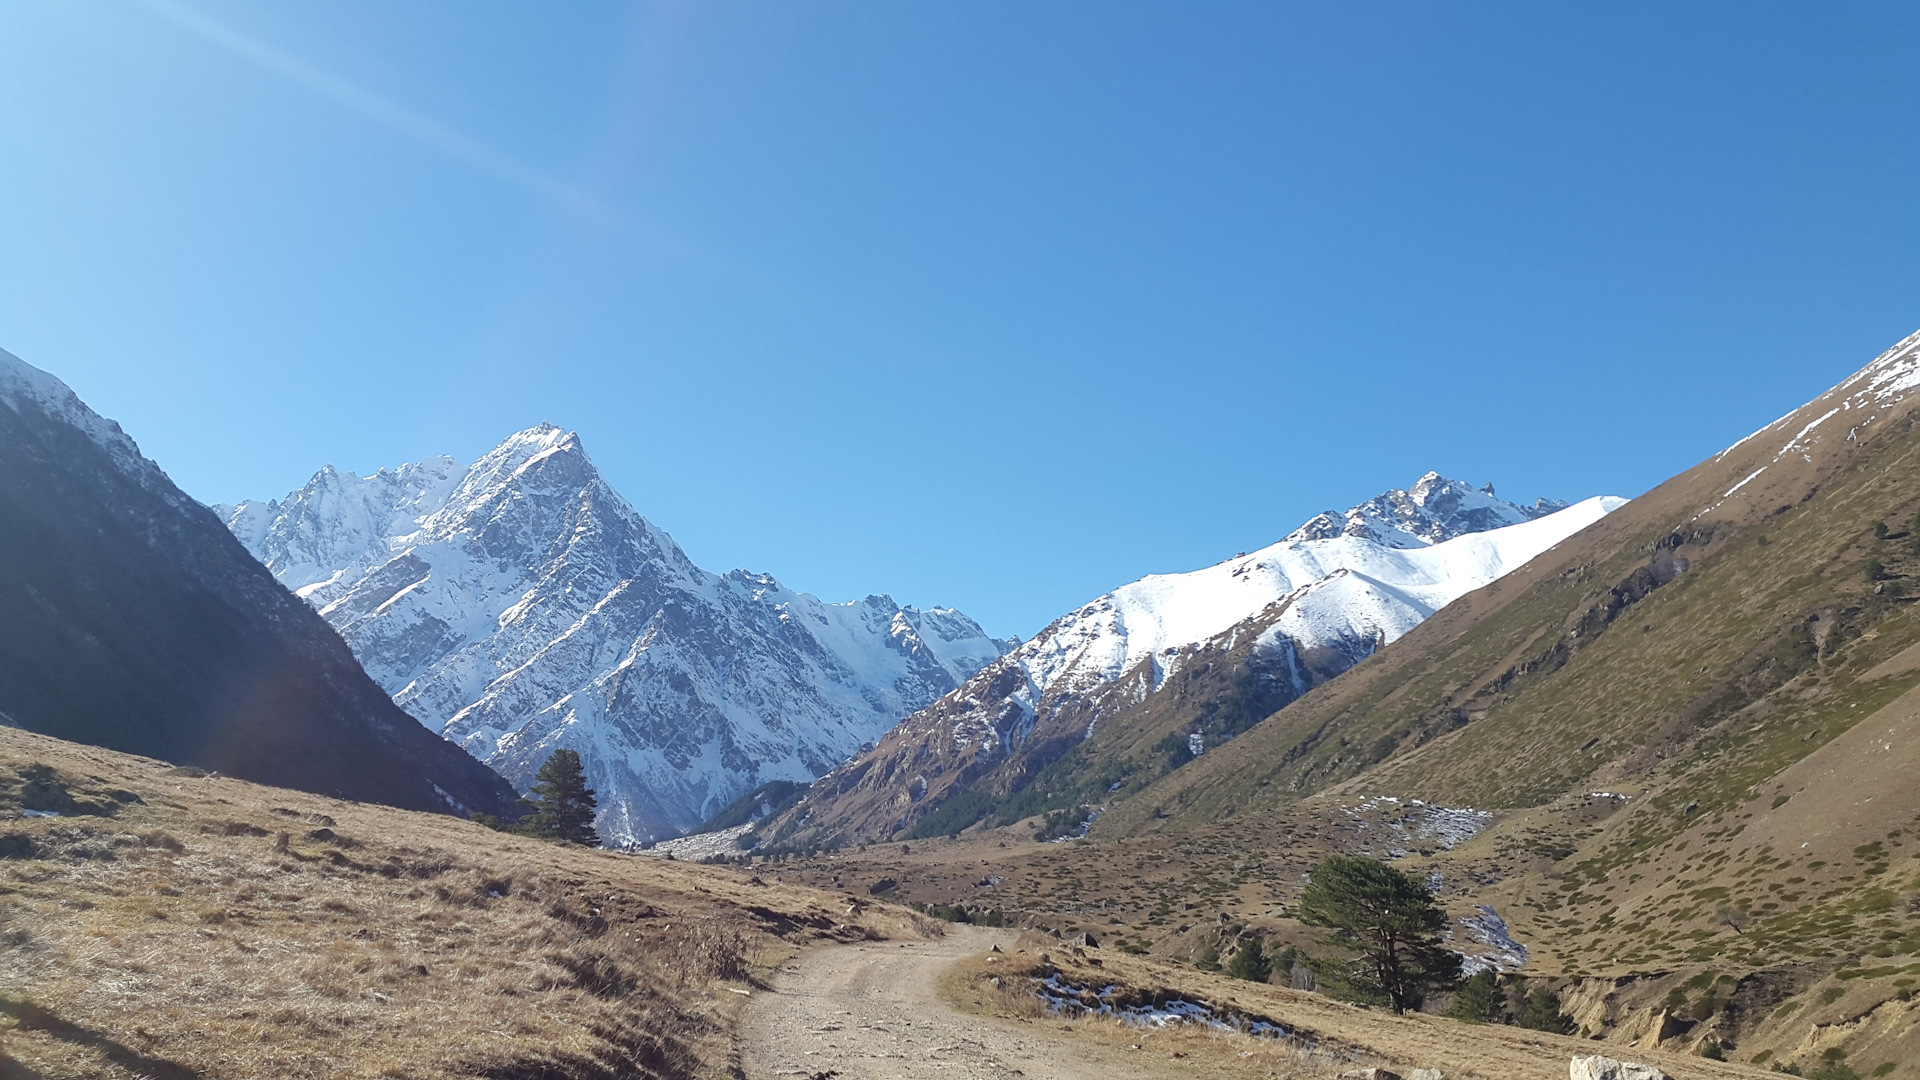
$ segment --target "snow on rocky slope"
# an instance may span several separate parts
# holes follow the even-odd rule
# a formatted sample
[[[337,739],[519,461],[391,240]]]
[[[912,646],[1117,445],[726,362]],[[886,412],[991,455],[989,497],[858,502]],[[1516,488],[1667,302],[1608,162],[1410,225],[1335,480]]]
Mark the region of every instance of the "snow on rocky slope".
[[[1392,491],[1341,514],[1328,511],[1268,548],[1195,571],[1141,578],[1062,617],[892,732],[874,749],[823,778],[773,830],[780,839],[875,840],[909,829],[946,799],[971,791],[970,807],[1008,799],[1040,769],[1119,714],[1140,721],[1157,693],[1187,665],[1235,666],[1249,681],[1241,700],[1263,717],[1398,638],[1442,607],[1527,562],[1627,501],[1600,496],[1572,505],[1544,500],[1526,508],[1499,500],[1493,493],[1428,473],[1406,491]],[[1195,752],[1205,752],[1205,737],[1193,740]]]
[[[1370,651],[1395,639],[1455,598],[1485,585],[1625,503],[1624,498],[1598,497],[1539,516],[1515,514],[1519,522],[1487,531],[1446,535],[1447,529],[1424,530],[1446,538],[1418,546],[1397,546],[1352,531],[1325,538],[1286,539],[1263,550],[1193,572],[1150,576],[1117,589],[1052,624],[995,667],[1019,666],[1028,685],[1014,697],[1031,716],[1033,703],[1056,685],[1075,691],[1114,680],[1144,661],[1154,659],[1153,682],[1156,687],[1170,674],[1181,649],[1208,640],[1283,604],[1284,612],[1263,631],[1264,644],[1302,654],[1358,643]],[[1397,528],[1387,535],[1394,541],[1415,534]]]
[[[953,609],[903,607],[883,595],[834,605],[745,570],[719,576],[696,567],[669,536],[637,513],[600,477],[575,434],[544,424],[510,437],[469,468],[442,456],[361,477],[328,467],[283,500],[215,508],[251,552],[340,631],[372,677],[427,727],[442,732],[524,788],[553,748],[577,749],[599,794],[601,836],[616,843],[676,835],[767,779],[811,780],[1011,648]]]

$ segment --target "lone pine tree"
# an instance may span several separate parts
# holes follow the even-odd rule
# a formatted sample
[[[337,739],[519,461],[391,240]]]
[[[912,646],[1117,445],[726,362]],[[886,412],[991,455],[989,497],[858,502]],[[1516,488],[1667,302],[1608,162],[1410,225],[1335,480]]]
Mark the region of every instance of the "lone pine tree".
[[[554,751],[536,774],[536,781],[530,788],[532,799],[527,801],[531,809],[522,826],[529,834],[597,847],[600,841],[592,825],[596,811],[595,791],[587,787],[579,755],[572,749],[559,749]]]
[[[1394,867],[1369,858],[1330,855],[1313,871],[1298,910],[1302,922],[1335,930],[1327,942],[1361,954],[1353,961],[1325,965],[1336,988],[1357,1001],[1389,1004],[1397,1014],[1419,1006],[1428,992],[1449,989],[1459,982],[1461,957],[1441,947],[1439,935],[1447,920],[1430,891]]]

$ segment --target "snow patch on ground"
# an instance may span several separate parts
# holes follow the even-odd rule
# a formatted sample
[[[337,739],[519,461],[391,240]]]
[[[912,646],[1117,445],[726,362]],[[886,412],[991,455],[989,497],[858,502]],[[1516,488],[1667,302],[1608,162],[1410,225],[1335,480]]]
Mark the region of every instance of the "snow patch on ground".
[[[713,832],[696,834],[659,842],[648,848],[628,847],[622,849],[636,854],[695,862],[718,855],[737,855],[742,851],[737,845],[737,840],[752,830],[753,822]]]
[[[1054,1013],[1071,1017],[1095,1016],[1112,1017],[1136,1027],[1166,1028],[1184,1025],[1196,1025],[1219,1031],[1230,1031],[1271,1039],[1287,1039],[1290,1035],[1283,1027],[1268,1020],[1217,1011],[1201,1003],[1180,999],[1171,999],[1155,1004],[1116,1005],[1113,1000],[1121,994],[1119,986],[1110,985],[1096,989],[1077,987],[1056,973],[1044,979],[1035,979],[1035,993]]]
[[[1452,849],[1476,836],[1491,824],[1495,816],[1492,812],[1470,808],[1451,808],[1415,799],[1404,800],[1390,796],[1373,796],[1353,806],[1341,808],[1358,830],[1379,829],[1381,836],[1365,850],[1369,854],[1378,853],[1390,859],[1404,858],[1411,850],[1423,848]]]
[[[1491,905],[1479,905],[1477,915],[1462,917],[1459,921],[1469,938],[1484,948],[1472,953],[1461,951],[1463,972],[1469,975],[1482,971],[1516,971],[1525,966],[1529,957],[1528,947],[1511,937],[1506,923]]]

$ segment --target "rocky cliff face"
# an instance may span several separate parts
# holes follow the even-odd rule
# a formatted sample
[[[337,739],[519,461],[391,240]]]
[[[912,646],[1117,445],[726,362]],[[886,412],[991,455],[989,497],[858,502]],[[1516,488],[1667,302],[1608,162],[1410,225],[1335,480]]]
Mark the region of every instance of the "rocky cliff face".
[[[676,835],[767,780],[811,780],[872,741],[900,719],[945,694],[1008,649],[956,610],[903,607],[883,595],[836,605],[787,589],[764,573],[709,574],[693,564],[670,537],[633,510],[601,477],[575,434],[546,425],[513,435],[469,468],[440,457],[361,477],[327,468],[283,500],[218,508],[247,548],[339,630],[370,673],[406,709],[524,787],[553,748],[575,748],[600,796],[602,836],[619,843]]]
[[[1450,602],[1506,573],[1625,503],[1598,497],[1571,507],[1546,501],[1524,509],[1430,472],[1407,491],[1392,491],[1339,515],[1328,511],[1269,548],[1191,573],[1149,576],[1104,595],[1058,621],[889,734],[877,748],[819,781],[803,803],[764,831],[779,842],[805,844],[884,839],[899,833],[947,832],[989,817],[1002,824],[1028,813],[1076,806],[1145,782],[1249,728],[1304,693],[1360,662]]]
[[[510,808],[515,794],[502,779],[449,742],[421,728],[368,679],[338,635],[262,568],[207,509],[180,492],[116,425],[92,412],[60,381],[0,351],[0,721],[52,736],[212,769],[266,783],[421,810],[499,812]]]

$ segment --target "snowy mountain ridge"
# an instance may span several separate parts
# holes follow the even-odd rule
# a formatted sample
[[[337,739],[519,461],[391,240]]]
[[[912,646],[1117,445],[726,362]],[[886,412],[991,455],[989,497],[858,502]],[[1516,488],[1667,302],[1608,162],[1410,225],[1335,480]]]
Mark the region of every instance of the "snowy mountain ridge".
[[[1138,723],[1162,689],[1188,668],[1239,672],[1234,707],[1206,706],[1188,733],[1197,752],[1259,720],[1402,636],[1446,604],[1501,577],[1626,503],[1623,498],[1595,497],[1570,506],[1543,500],[1528,508],[1500,501],[1492,493],[1429,473],[1406,491],[1391,491],[1339,515],[1328,511],[1270,547],[1191,572],[1149,576],[1122,586],[1065,615],[890,733],[879,746],[823,778],[768,834],[781,843],[869,842],[907,833],[949,799],[983,813],[1017,794],[1043,768],[1120,716]],[[968,824],[949,815],[952,829]]]
[[[1429,471],[1406,490],[1394,489],[1341,513],[1328,510],[1314,517],[1284,538],[1282,542],[1327,539],[1339,536],[1358,537],[1392,548],[1414,548],[1444,541],[1469,533],[1482,532],[1528,521],[1565,509],[1567,502],[1539,498],[1530,508],[1498,499],[1492,483],[1478,489]]]
[[[1374,637],[1389,643],[1454,599],[1488,583],[1623,504],[1625,499],[1597,496],[1570,507],[1483,532],[1464,532],[1425,546],[1391,544],[1352,532],[1326,538],[1287,539],[1254,553],[1192,572],[1149,576],[1115,590],[1053,624],[1007,658],[1026,667],[1032,684],[1043,690],[1062,679],[1077,687],[1112,680],[1148,657],[1173,653],[1228,631],[1276,604],[1285,604],[1285,619],[1266,632],[1309,649],[1339,640]],[[1170,673],[1160,670],[1155,685]]]
[[[524,787],[553,748],[575,748],[599,794],[601,835],[614,843],[678,834],[767,779],[811,780],[961,682],[1015,644],[992,639],[960,611],[903,607],[882,594],[835,605],[786,588],[767,574],[703,571],[605,482],[574,433],[545,424],[511,436],[468,468],[441,456],[360,477],[328,467],[283,500],[215,508],[250,551],[342,633],[371,676],[411,713]]]

